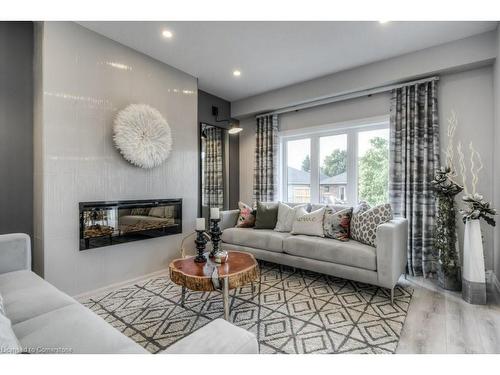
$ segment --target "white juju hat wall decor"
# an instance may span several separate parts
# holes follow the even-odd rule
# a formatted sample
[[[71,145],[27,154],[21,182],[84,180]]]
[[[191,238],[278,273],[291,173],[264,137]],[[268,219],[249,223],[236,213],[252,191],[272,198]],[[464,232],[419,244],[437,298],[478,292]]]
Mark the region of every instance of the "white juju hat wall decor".
[[[170,153],[172,145],[172,140],[170,127],[165,119],[158,110],[148,105],[142,104],[131,104],[117,114],[114,123],[114,134],[113,138],[116,146],[126,160],[139,167],[148,169],[158,166],[167,159]]]

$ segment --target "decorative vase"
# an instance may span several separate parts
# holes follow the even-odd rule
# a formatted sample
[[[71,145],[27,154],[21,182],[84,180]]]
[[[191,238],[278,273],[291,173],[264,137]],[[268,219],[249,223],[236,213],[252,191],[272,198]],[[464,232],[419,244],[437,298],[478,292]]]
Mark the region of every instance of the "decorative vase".
[[[465,301],[471,304],[486,304],[486,280],[484,258],[480,221],[479,219],[466,220],[464,238],[464,253],[462,283],[462,296]]]

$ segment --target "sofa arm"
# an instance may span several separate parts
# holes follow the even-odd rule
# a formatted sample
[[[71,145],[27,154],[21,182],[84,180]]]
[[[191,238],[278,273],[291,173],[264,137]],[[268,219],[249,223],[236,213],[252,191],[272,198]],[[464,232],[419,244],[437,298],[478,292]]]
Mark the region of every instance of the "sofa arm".
[[[0,235],[0,274],[20,270],[31,270],[31,245],[30,238],[28,235],[20,233],[15,233],[11,234]]]
[[[193,333],[175,343],[162,352],[160,354],[259,354],[258,343],[256,338],[253,334],[222,319],[216,319]]]
[[[222,230],[236,226],[240,210],[236,209],[234,210],[221,211],[220,216],[221,214],[221,221],[219,225],[221,230]]]
[[[406,218],[398,218],[378,226],[376,237],[376,246],[377,268],[378,278],[380,286],[391,289],[395,286],[401,275],[405,273],[405,269],[407,262],[407,252],[408,222]]]

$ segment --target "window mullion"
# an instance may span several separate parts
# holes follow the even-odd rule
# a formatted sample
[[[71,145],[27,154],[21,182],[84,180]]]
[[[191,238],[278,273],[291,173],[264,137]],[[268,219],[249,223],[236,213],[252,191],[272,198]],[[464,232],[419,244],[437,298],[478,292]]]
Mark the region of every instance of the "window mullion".
[[[282,168],[282,172],[281,181],[283,182],[281,188],[281,192],[282,200],[286,202],[288,202],[288,172],[287,170],[288,162],[287,158],[288,154],[288,143],[286,140],[282,140],[281,145],[282,145],[281,150],[282,154],[281,164]]]
[[[311,136],[311,148],[310,152],[311,166],[311,172],[310,176],[311,180],[311,203],[318,203],[319,201],[319,152],[319,136]]]
[[[350,205],[357,205],[357,179],[358,175],[357,166],[357,131],[352,130],[347,133],[347,141],[348,145],[347,150],[348,163],[347,174],[347,200]]]

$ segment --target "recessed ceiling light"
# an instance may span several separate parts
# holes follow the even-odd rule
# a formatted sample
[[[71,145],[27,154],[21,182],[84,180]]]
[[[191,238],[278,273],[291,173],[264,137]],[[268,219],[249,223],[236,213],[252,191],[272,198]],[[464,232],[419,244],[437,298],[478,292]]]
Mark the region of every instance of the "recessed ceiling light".
[[[237,70],[234,70],[233,72],[233,76],[236,76],[237,77],[241,76],[241,71]]]
[[[173,33],[169,30],[163,30],[162,32],[162,36],[165,38],[169,39],[173,37]]]
[[[379,20],[381,21],[377,21],[381,24],[389,23],[391,21],[385,20]]]

